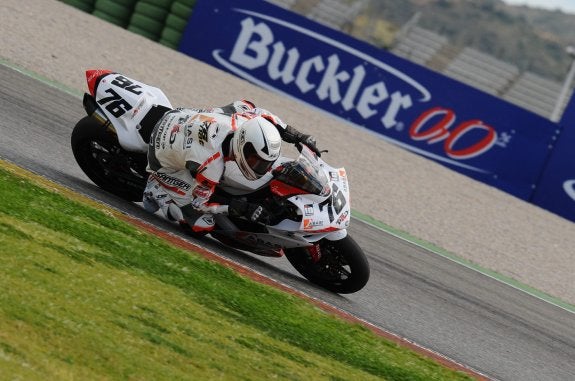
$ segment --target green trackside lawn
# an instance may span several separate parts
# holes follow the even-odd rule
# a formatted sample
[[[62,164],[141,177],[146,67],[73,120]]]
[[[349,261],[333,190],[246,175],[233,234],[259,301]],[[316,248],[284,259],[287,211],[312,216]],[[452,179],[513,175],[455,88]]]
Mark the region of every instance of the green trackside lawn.
[[[0,380],[7,380],[294,380],[465,380],[468,376],[447,369],[382,339],[361,326],[349,324],[324,312],[300,299],[242,277],[226,267],[208,261],[197,254],[176,248],[158,238],[146,234],[105,212],[69,199],[0,168]]]

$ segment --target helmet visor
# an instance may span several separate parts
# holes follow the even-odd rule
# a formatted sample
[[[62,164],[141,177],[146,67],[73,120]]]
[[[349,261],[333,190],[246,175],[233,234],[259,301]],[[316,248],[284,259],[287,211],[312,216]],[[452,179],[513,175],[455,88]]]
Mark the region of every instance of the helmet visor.
[[[271,168],[275,160],[271,161],[266,160],[260,157],[255,150],[253,145],[250,143],[245,143],[243,150],[244,156],[248,165],[255,173],[261,177],[268,172]]]
[[[275,161],[267,161],[263,159],[261,159],[256,153],[255,155],[249,156],[247,158],[247,162],[250,167],[254,172],[260,176],[262,176],[268,172],[272,166],[274,162]]]

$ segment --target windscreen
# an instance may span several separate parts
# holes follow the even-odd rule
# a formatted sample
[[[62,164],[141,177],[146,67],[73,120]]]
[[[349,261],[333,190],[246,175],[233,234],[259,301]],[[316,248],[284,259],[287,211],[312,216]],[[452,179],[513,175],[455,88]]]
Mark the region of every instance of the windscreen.
[[[329,195],[330,190],[328,182],[328,179],[323,170],[318,166],[316,161],[311,160],[304,154],[302,154],[294,161],[284,163],[274,171],[274,178],[291,186],[296,187],[312,194],[323,196]]]

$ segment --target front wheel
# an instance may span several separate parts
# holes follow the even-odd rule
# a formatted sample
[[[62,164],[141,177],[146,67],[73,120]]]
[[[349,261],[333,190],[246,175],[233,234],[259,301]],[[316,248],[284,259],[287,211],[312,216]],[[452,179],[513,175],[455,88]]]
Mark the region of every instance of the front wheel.
[[[369,264],[363,250],[348,234],[345,238],[337,241],[322,240],[315,246],[308,248],[301,248],[285,249],[286,257],[296,270],[311,282],[334,292],[342,294],[357,292],[367,284],[370,273]]]
[[[143,192],[147,181],[147,175],[146,171],[147,159],[145,154],[125,151],[120,145],[115,134],[104,127],[91,117],[85,117],[76,124],[71,137],[71,144],[74,156],[79,166],[90,179],[101,188],[120,197],[130,201],[141,201]]]

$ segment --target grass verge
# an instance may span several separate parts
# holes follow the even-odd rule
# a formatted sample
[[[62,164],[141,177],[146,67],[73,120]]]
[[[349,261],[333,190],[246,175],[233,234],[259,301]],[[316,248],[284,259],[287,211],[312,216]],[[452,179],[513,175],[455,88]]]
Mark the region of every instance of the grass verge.
[[[2,263],[0,274],[0,373],[11,379],[42,380],[50,379],[161,380],[259,379],[314,380],[458,380],[469,379],[467,375],[447,369],[402,347],[382,339],[363,327],[342,321],[295,297],[247,279],[227,268],[208,261],[198,255],[177,248],[99,210],[72,200],[0,168],[0,250]]]

